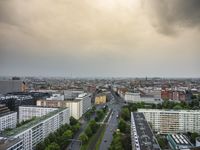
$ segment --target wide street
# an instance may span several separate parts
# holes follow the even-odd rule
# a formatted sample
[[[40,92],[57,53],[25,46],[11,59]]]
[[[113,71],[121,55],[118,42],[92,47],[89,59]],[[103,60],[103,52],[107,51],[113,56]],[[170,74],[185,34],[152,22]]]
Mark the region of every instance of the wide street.
[[[121,107],[123,104],[123,103],[120,97],[118,97],[115,93],[111,91],[112,93],[112,97],[113,97],[109,103],[108,102],[108,106],[111,110],[112,108],[112,113],[108,121],[106,126],[106,130],[104,134],[104,136],[100,145],[100,150],[107,150],[109,148],[113,138],[113,134],[114,132],[117,128],[118,123],[118,119],[117,117],[121,109]]]
[[[116,129],[117,129],[118,121],[117,117],[120,111],[123,104],[123,103],[122,99],[118,96],[112,91],[111,92],[112,96],[111,100],[107,103],[108,108],[111,110],[112,110],[112,112],[109,118],[107,123],[106,124],[106,129],[104,135],[104,136],[100,145],[100,150],[107,150],[109,147],[111,143],[113,138],[113,134]],[[81,144],[80,140],[79,142],[78,139],[79,135],[83,132],[87,125],[88,121],[86,121],[83,119],[81,119],[81,127],[79,131],[74,137],[75,140],[70,143],[66,150],[80,150]],[[96,106],[96,108],[97,110],[102,108],[105,105],[100,105]],[[94,119],[95,116],[94,115],[90,118]]]

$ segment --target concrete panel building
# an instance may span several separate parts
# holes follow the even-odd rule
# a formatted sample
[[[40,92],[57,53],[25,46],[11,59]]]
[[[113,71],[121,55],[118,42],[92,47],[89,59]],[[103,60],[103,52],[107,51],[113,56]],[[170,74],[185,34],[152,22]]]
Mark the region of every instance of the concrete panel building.
[[[138,112],[140,112],[144,114],[147,121],[151,123],[153,130],[162,134],[177,133],[195,132],[200,133],[200,111],[196,110],[170,110],[152,109],[138,109]]]
[[[34,120],[28,123],[21,126],[10,131],[7,131],[3,133],[4,137],[14,138],[18,138],[22,139],[23,147],[24,150],[30,150],[34,149],[36,145],[42,141],[51,133],[55,131],[61,126],[64,124],[69,123],[69,108],[61,108],[59,109],[54,111],[47,114],[47,115],[37,118]]]
[[[59,108],[51,108],[45,107],[31,106],[27,105],[25,106],[19,106],[19,122],[25,121],[33,118],[34,117],[40,117],[45,115],[48,114],[48,113],[58,109]]]
[[[17,123],[17,112],[13,112],[8,109],[5,105],[0,105],[0,131],[3,131],[7,128],[15,128]]]

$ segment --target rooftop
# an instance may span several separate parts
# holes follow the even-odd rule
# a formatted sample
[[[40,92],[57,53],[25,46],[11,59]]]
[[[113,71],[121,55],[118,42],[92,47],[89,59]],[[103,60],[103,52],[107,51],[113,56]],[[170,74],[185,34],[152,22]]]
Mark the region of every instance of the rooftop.
[[[158,144],[156,139],[153,134],[153,133],[150,128],[145,118],[143,113],[132,113],[131,118],[132,116],[132,122],[131,122],[133,127],[133,131],[136,138],[137,136],[137,140],[135,142],[136,144],[138,140],[139,145],[140,146],[136,148],[138,149],[141,150],[161,150],[159,144]],[[135,129],[135,133],[134,131]]]
[[[43,121],[47,119],[48,118],[49,118],[62,111],[65,109],[69,109],[67,108],[58,108],[60,109],[51,112],[44,116],[40,117],[37,118],[30,122],[28,122],[28,123],[14,129],[9,131],[5,131],[4,130],[3,135],[7,137],[10,136],[14,136],[20,133],[21,132],[22,132],[30,128]]]

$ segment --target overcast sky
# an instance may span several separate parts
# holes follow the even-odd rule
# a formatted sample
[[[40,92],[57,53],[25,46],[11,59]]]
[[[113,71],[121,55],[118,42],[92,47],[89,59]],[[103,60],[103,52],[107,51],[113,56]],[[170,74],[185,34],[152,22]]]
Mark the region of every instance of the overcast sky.
[[[56,76],[97,77],[144,77],[148,76],[167,77],[200,77],[200,0],[0,0],[0,75],[21,76]]]

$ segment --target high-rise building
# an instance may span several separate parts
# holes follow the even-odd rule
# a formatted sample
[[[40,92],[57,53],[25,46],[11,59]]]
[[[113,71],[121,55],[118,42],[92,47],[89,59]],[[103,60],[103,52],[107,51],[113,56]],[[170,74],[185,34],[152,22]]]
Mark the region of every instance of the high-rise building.
[[[151,123],[153,130],[162,134],[174,133],[178,133],[195,132],[200,133],[200,111],[196,110],[170,110],[152,109],[138,109],[138,112],[140,112],[144,114],[147,121]]]
[[[42,141],[51,133],[55,131],[61,126],[64,124],[69,123],[69,108],[61,108],[59,109],[54,111],[47,114],[47,115],[37,118],[32,121],[27,123],[10,131],[5,131],[3,134],[4,137],[14,138],[18,138],[22,139],[23,147],[24,150],[30,150],[34,149],[36,145]]]
[[[58,109],[59,108],[54,108],[42,107],[31,105],[27,105],[25,106],[19,106],[19,122],[25,121],[33,118],[34,117],[40,117],[45,115],[48,114],[48,113]]]
[[[0,94],[6,94],[12,92],[20,92],[22,87],[23,82],[21,80],[17,79],[12,79],[14,80],[1,80],[0,83]]]
[[[15,128],[17,123],[17,112],[13,112],[8,109],[9,108],[4,105],[0,105],[0,131],[2,131],[6,129],[7,128]]]
[[[150,127],[145,118],[143,113],[136,112],[138,113],[131,113],[131,133],[132,149],[135,150],[161,150],[161,149]]]

